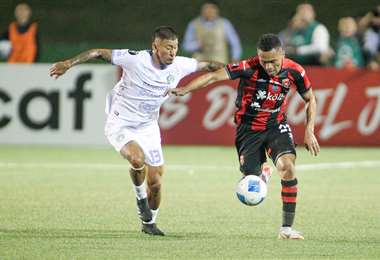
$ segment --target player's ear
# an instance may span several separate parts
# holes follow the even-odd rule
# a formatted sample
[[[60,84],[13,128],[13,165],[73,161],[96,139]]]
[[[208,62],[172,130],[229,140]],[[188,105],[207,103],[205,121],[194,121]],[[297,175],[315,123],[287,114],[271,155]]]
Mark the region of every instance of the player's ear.
[[[155,53],[157,52],[157,48],[155,43],[153,41],[152,44],[152,52]]]
[[[157,39],[155,39],[152,43],[152,50],[155,54],[158,50],[158,46],[157,48],[158,44]]]

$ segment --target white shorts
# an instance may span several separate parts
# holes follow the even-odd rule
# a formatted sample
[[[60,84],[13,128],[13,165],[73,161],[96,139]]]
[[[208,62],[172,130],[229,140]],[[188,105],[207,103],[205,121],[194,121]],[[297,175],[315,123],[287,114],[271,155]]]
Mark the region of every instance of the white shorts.
[[[157,122],[153,122],[147,125],[137,127],[133,127],[122,125],[119,121],[107,120],[105,128],[105,134],[110,144],[114,147],[117,152],[120,152],[124,145],[131,141],[135,141],[139,144],[143,151],[145,156],[145,163],[152,166],[160,166],[164,164],[163,151],[162,153],[160,130]]]

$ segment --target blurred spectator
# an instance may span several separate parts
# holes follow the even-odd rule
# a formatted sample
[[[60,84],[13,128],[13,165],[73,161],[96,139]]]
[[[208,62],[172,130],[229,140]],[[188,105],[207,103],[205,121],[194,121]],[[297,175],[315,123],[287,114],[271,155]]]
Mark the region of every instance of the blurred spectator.
[[[38,28],[37,23],[31,21],[32,10],[30,6],[26,3],[19,3],[15,8],[15,16],[16,20],[10,24],[7,31],[0,36],[0,40],[4,41],[8,40],[10,43],[11,49],[10,53],[8,57],[8,63],[32,63],[36,61],[38,56],[39,50],[39,43]]]
[[[328,63],[332,53],[329,44],[330,37],[327,28],[322,24],[315,20],[316,15],[313,6],[307,3],[304,3],[297,6],[296,12],[290,24],[296,27],[290,36],[285,46],[286,53],[288,57],[303,65],[324,65]]]
[[[339,68],[347,68],[362,67],[364,64],[362,52],[360,44],[357,37],[357,25],[355,19],[352,17],[344,17],[339,20],[338,25],[338,30],[340,35],[337,41],[336,48],[336,53],[334,65]]]
[[[379,55],[380,43],[380,5],[379,5],[360,19],[359,24],[359,32],[364,33],[363,38],[363,51],[364,51],[368,66],[371,69],[379,69],[380,59]]]
[[[303,42],[303,38],[298,39],[298,37],[296,37],[298,31],[300,31],[305,28],[307,26],[306,22],[302,19],[301,15],[297,14],[293,12],[289,19],[288,26],[278,34],[279,37],[285,49],[288,45],[288,48],[291,48],[291,46],[296,46],[300,44],[299,41]]]
[[[209,60],[221,62],[225,64],[238,61],[240,59],[242,51],[240,40],[236,31],[230,21],[225,18],[219,16],[219,7],[217,2],[213,1],[206,1],[201,8],[201,15],[191,21],[187,27],[184,38],[183,49],[188,52],[192,53],[194,58],[198,60]]]

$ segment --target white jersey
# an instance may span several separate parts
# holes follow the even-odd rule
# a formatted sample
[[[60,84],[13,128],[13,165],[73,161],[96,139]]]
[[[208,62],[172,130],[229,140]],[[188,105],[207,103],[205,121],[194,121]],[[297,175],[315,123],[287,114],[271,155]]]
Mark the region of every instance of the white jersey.
[[[157,68],[153,65],[153,59],[150,51],[146,50],[140,51],[135,51],[125,49],[121,50],[112,50],[112,63],[121,66],[123,70],[122,78],[115,86],[111,94],[110,103],[106,109],[111,116],[115,119],[115,116],[123,122],[123,125],[136,127],[157,120],[159,115],[160,106],[169,96],[164,94],[171,88],[175,88],[181,79],[185,76],[197,70],[197,62],[194,58],[178,57],[174,59],[173,63],[161,69]]]

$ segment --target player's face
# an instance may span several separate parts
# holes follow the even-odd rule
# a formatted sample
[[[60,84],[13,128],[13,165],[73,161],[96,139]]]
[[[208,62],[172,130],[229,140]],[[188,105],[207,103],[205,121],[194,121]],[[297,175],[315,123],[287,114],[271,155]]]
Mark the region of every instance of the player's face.
[[[167,65],[171,64],[176,56],[178,49],[178,39],[173,40],[163,39],[155,39],[152,46],[153,50],[159,59],[160,62],[166,65]]]
[[[284,52],[282,48],[278,48],[268,51],[263,51],[259,49],[258,51],[258,55],[260,63],[260,64],[264,69],[269,76],[276,76],[280,71],[282,67],[282,63],[284,58]]]

